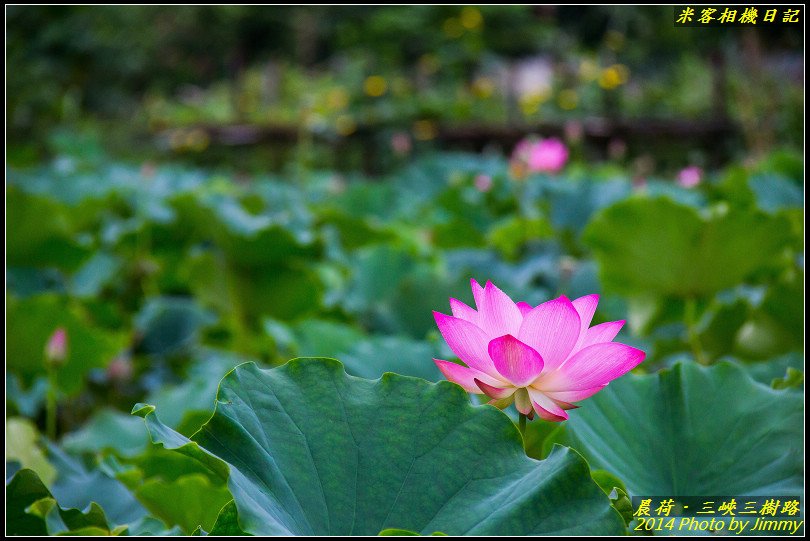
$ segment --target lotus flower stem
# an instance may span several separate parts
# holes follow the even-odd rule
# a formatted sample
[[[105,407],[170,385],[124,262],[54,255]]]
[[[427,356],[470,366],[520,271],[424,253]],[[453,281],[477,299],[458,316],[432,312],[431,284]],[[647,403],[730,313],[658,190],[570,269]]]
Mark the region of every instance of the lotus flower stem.
[[[693,296],[686,299],[684,318],[687,330],[687,334],[689,343],[697,362],[703,365],[709,364],[701,346],[697,330],[696,311],[696,302]]]
[[[46,431],[47,437],[55,443],[57,432],[57,368],[51,363],[46,363],[48,380],[48,385],[46,399]]]
[[[524,413],[519,413],[519,430],[524,440],[524,445],[525,443],[525,431],[526,427],[527,417]]]
[[[54,442],[56,438],[57,428],[57,395],[58,391],[57,372],[59,367],[67,361],[67,347],[68,343],[67,332],[64,327],[59,327],[49,337],[44,349],[44,362],[48,379],[48,385],[46,399],[46,435]]]

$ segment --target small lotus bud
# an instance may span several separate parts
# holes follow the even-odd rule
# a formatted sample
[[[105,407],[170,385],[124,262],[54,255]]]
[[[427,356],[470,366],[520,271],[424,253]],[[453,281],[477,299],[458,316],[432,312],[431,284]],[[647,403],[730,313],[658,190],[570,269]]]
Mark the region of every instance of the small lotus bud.
[[[116,357],[111,361],[106,370],[108,379],[112,381],[123,382],[127,381],[132,377],[133,369],[132,360],[128,354],[124,353]]]
[[[677,181],[682,187],[691,188],[699,185],[702,179],[703,173],[702,168],[695,166],[684,167],[678,174]]]
[[[67,332],[63,327],[59,327],[51,335],[45,347],[45,354],[46,362],[56,365],[59,365],[65,362],[67,355]]]
[[[493,182],[491,176],[484,174],[478,174],[474,180],[474,184],[476,188],[481,192],[488,192],[492,188]]]

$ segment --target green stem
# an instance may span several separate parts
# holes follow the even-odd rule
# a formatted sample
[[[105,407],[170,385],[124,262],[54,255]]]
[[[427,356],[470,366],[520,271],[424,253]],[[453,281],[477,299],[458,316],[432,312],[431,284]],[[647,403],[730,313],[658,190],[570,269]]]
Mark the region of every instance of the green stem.
[[[520,211],[521,216],[527,219],[536,218],[537,211],[530,203],[528,181],[525,179],[519,183],[518,194],[519,199],[518,203],[521,213]]]
[[[525,441],[525,431],[526,427],[527,417],[525,414],[519,412],[519,430],[524,439],[524,443]]]
[[[251,340],[244,308],[237,284],[238,277],[235,268],[226,261],[221,262],[223,270],[230,309],[231,318],[231,322],[233,326],[233,348],[242,353],[251,354],[255,353],[252,348],[253,341]]]
[[[56,442],[57,428],[57,369],[52,362],[46,361],[48,380],[48,388],[46,398],[46,432],[47,436],[52,442]]]
[[[686,299],[684,318],[687,330],[688,340],[693,353],[698,363],[705,365],[709,364],[708,360],[701,346],[697,329],[696,312],[696,301],[692,296]]]

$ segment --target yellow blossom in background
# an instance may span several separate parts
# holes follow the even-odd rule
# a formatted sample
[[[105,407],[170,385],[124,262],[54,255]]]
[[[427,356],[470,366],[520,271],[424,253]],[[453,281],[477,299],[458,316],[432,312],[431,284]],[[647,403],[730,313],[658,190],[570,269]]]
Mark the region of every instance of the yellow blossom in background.
[[[387,81],[381,76],[377,75],[373,75],[366,78],[363,85],[364,92],[369,96],[374,97],[382,96],[387,90]]]
[[[471,88],[473,94],[476,98],[483,99],[491,97],[495,89],[495,83],[489,77],[477,77],[473,82]]]
[[[460,17],[461,25],[468,30],[475,30],[481,27],[483,22],[483,18],[481,13],[477,8],[468,6],[462,9]]]
[[[537,113],[540,107],[550,96],[550,92],[547,90],[543,90],[525,95],[520,98],[520,106],[523,114],[528,116]]]
[[[598,82],[603,89],[611,90],[621,85],[626,83],[629,77],[629,70],[625,65],[615,64],[601,71]]]
[[[579,75],[582,80],[588,82],[595,80],[600,74],[598,66],[596,62],[590,59],[584,59],[580,62],[579,69]]]
[[[602,70],[598,80],[600,87],[608,90],[612,90],[620,85],[620,77],[618,71],[612,67]]]

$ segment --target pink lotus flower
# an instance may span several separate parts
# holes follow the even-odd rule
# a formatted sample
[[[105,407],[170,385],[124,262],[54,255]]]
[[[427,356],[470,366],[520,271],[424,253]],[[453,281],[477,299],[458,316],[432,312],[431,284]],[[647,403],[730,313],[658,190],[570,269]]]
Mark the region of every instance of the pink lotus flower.
[[[513,153],[513,160],[518,162],[524,165],[528,172],[546,172],[555,173],[561,170],[568,160],[568,150],[564,143],[558,139],[554,138],[535,140],[527,138],[518,143]]]
[[[696,186],[701,182],[703,173],[701,168],[696,166],[688,166],[679,171],[677,178],[679,184],[684,187],[689,188]]]
[[[524,302],[517,303],[490,282],[483,288],[474,280],[470,280],[477,310],[455,299],[449,299],[453,316],[433,312],[438,328],[451,349],[467,366],[438,359],[433,359],[447,379],[459,385],[469,392],[488,395],[491,404],[503,409],[514,402],[519,412],[533,419],[535,413],[548,421],[562,421],[569,418],[566,410],[578,407],[572,404],[591,396],[601,390],[610,382],[631,370],[644,360],[645,352],[623,344],[612,342],[626,321],[607,322],[588,328],[598,303],[598,295],[588,295],[572,301],[562,296],[534,307]]]

